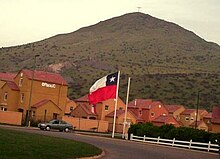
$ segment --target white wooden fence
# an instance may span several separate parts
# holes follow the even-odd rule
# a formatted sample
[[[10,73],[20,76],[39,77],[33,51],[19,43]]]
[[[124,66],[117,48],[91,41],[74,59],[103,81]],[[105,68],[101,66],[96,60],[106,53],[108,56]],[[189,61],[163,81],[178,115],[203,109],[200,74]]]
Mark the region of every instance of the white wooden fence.
[[[188,141],[183,141],[177,140],[174,138],[173,140],[167,139],[163,139],[159,137],[157,138],[145,137],[147,136],[142,137],[138,136],[135,136],[132,134],[131,133],[130,140],[135,141],[151,143],[161,144],[162,145],[168,145],[178,147],[182,147],[192,149],[197,149],[202,150],[213,151],[218,152],[219,150],[219,146],[216,144],[212,144],[209,140],[209,143],[193,142],[192,140]]]

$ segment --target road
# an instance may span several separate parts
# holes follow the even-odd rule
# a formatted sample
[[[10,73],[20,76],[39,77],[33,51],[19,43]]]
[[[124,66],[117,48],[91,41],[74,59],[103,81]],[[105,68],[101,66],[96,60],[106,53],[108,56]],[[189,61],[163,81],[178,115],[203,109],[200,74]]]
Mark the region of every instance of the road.
[[[100,137],[84,135],[82,135],[74,133],[68,133],[53,131],[42,131],[37,129],[18,127],[8,126],[4,126],[0,125],[0,128],[14,129],[15,130],[44,135],[64,138],[79,141],[88,143],[96,146],[104,150],[106,155],[102,158],[105,159],[120,159],[124,158],[129,159],[219,159],[219,158],[218,154],[210,153],[199,151],[185,149],[170,147],[162,146],[153,144],[141,143],[129,141]]]

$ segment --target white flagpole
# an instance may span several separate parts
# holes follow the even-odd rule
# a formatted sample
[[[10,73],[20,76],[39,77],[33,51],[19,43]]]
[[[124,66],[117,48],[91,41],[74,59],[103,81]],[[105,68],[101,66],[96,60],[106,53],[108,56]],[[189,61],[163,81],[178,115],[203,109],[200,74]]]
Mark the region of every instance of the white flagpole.
[[[127,113],[128,101],[129,97],[130,85],[130,79],[131,79],[129,76],[128,83],[127,93],[126,104],[125,113],[123,127],[123,131],[122,138],[126,137],[125,136],[125,128],[127,117]]]
[[[120,76],[120,70],[118,73],[117,85],[116,96],[115,106],[114,117],[113,125],[112,138],[114,138],[115,129],[116,115],[117,108],[118,98],[119,82]]]

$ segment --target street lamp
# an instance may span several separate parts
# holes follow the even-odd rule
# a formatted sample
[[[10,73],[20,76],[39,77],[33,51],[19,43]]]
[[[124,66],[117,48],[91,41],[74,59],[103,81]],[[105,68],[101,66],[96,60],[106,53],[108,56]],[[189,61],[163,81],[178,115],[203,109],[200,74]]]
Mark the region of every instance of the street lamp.
[[[29,111],[30,107],[32,98],[32,90],[33,84],[34,74],[36,67],[36,58],[40,56],[39,55],[35,55],[34,58],[34,69],[32,73],[31,83],[30,94],[28,106],[26,113],[26,126],[28,127],[29,126],[29,122],[30,110]]]
[[[195,130],[197,127],[197,123],[198,113],[199,101],[200,95],[200,91],[198,91],[197,98],[197,102],[196,113],[196,117],[195,126]]]

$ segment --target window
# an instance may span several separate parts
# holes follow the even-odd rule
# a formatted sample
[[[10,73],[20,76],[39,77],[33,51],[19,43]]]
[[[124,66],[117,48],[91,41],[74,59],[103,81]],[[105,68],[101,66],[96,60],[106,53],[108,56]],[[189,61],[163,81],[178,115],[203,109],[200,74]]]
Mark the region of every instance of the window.
[[[70,108],[70,111],[74,110],[73,109],[72,105]]]
[[[109,106],[107,105],[105,105],[105,111],[108,111],[109,110]]]
[[[32,117],[35,117],[35,111],[32,111]]]
[[[151,112],[151,113],[152,118],[155,114],[154,112]]]
[[[21,93],[21,103],[25,102],[24,101],[24,93]]]
[[[161,105],[158,105],[159,108],[161,108]]]
[[[140,117],[142,115],[142,111],[140,109],[139,113]]]
[[[21,87],[23,83],[23,78],[20,78],[19,81],[19,86]]]
[[[8,95],[7,91],[6,93],[5,91],[4,97],[4,101],[7,101]]]
[[[122,106],[121,108],[120,106],[119,110],[123,110]]]
[[[191,120],[194,120],[194,117],[191,117]]]
[[[7,108],[3,107],[2,106],[0,110],[3,111],[7,111]]]
[[[166,114],[164,113],[161,115],[166,116]]]
[[[189,117],[185,117],[185,121],[189,121]]]

